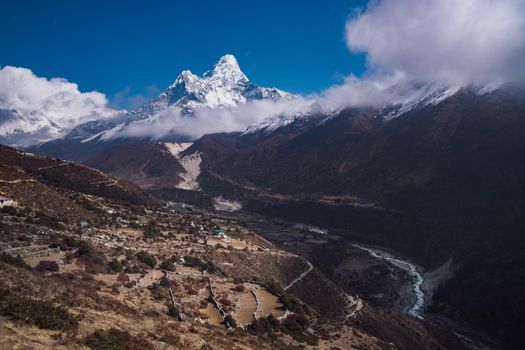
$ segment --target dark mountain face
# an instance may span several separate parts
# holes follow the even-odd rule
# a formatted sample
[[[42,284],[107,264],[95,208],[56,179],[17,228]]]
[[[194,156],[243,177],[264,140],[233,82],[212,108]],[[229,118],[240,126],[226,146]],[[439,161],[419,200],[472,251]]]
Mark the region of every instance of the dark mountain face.
[[[466,88],[439,104],[408,112],[387,123],[380,122],[371,111],[347,110],[319,126],[294,133],[293,125],[268,135],[245,135],[238,138],[229,155],[225,155],[202,176],[202,187],[210,192],[229,193],[265,202],[250,207],[268,214],[313,222],[320,225],[358,232],[356,237],[403,251],[430,268],[452,257],[456,268],[455,276],[440,287],[435,297],[434,309],[468,321],[513,344],[523,341],[516,327],[525,324],[525,320],[515,309],[525,310],[525,302],[520,291],[525,285],[525,277],[516,266],[524,266],[525,198],[525,100],[519,95],[503,90],[480,96]],[[375,206],[356,209],[356,205],[344,206],[336,204],[349,202]]]
[[[85,162],[87,165],[92,166],[108,174],[128,179],[129,180],[145,189],[164,187],[169,188],[175,187],[181,180],[178,174],[183,173],[184,169],[180,163],[169,153],[164,145],[160,143],[144,142],[125,144],[116,146],[105,152],[103,152]]]
[[[482,97],[463,91],[441,104],[408,113],[386,124],[374,120],[371,113],[356,111],[345,111],[338,117],[288,140],[281,132],[255,145],[242,148],[213,170],[236,179],[249,181],[278,193],[295,195],[303,193],[340,196],[344,195],[355,196],[389,207],[405,210],[421,211],[450,216],[463,215],[467,212],[490,211],[494,203],[509,208],[524,205],[521,200],[524,189],[520,180],[525,173],[525,164],[520,161],[525,147],[525,104],[520,100],[497,94]]]

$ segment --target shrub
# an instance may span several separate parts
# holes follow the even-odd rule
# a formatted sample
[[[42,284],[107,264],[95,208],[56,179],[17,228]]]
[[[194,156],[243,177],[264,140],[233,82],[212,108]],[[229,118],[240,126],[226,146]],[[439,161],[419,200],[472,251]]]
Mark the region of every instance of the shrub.
[[[274,281],[268,281],[264,283],[268,290],[272,293],[278,296],[281,301],[288,310],[298,313],[302,313],[305,312],[304,308],[300,302],[294,297],[284,290],[279,284]]]
[[[153,238],[157,237],[161,234],[160,230],[156,227],[156,223],[153,221],[149,221],[147,225],[145,225],[142,227],[143,233],[145,238]]]
[[[122,262],[124,269],[123,271],[126,273],[141,273],[142,271],[142,269],[135,265],[130,263],[127,259]]]
[[[196,257],[189,255],[185,255],[184,258],[184,265],[190,267],[201,267],[203,263],[202,260]]]
[[[0,261],[13,265],[24,268],[29,269],[31,268],[21,257],[20,255],[14,256],[4,252],[3,252],[1,253],[0,254]]]
[[[123,269],[123,267],[121,263],[118,259],[114,258],[110,261],[109,266],[113,272],[121,272]]]
[[[128,276],[126,274],[122,273],[120,273],[117,277],[117,281],[123,283],[129,282],[130,281]]]
[[[66,309],[55,305],[51,302],[30,298],[6,289],[0,289],[0,315],[12,318],[16,320],[35,325],[41,328],[65,331],[70,331],[78,328],[78,320],[68,313]]]
[[[145,251],[140,251],[137,255],[137,259],[147,265],[153,268],[156,266],[157,262],[155,258],[149,253]]]
[[[199,258],[189,255],[185,255],[184,258],[184,265],[190,267],[196,267],[200,269],[202,271],[207,271],[210,273],[215,273],[219,270],[217,266],[211,261],[207,260],[208,261],[204,261]]]
[[[96,249],[92,244],[86,241],[77,241],[78,250],[77,250],[76,254],[79,258],[79,260],[83,263],[85,267],[87,272],[94,273],[104,273],[108,272],[109,268],[106,262],[106,258],[104,254]]]
[[[168,305],[168,315],[177,319],[180,320],[181,317],[180,314],[179,310],[173,305],[171,303],[169,304]]]
[[[160,280],[160,285],[166,287],[170,287],[170,283],[169,279],[165,276],[163,276]]]
[[[136,285],[136,281],[128,281],[130,282],[126,282],[124,285],[124,287],[128,288],[132,288]]]
[[[251,334],[259,336],[264,334],[268,334],[279,329],[280,325],[279,321],[270,315],[266,318],[261,318],[253,321],[251,325],[249,325],[247,329]]]
[[[85,241],[81,241],[76,243],[78,248],[77,252],[79,256],[85,256],[83,255],[89,256],[93,256],[97,255],[97,253],[95,249],[89,242]]]
[[[224,322],[225,324],[231,326],[229,327],[236,328],[237,326],[237,324],[233,317],[229,314],[225,316]]]
[[[159,301],[163,299],[164,299],[167,294],[167,292],[163,289],[159,283],[153,283],[152,285],[148,286],[148,288],[152,294],[154,300]]]
[[[74,248],[79,246],[79,242],[76,238],[69,236],[65,236],[63,239],[63,243],[68,247]]]
[[[63,225],[60,222],[56,217],[49,216],[41,212],[40,211],[37,215],[39,224],[46,226],[53,229],[61,229]]]
[[[18,211],[17,210],[14,206],[5,206],[1,208],[0,207],[0,212],[5,214],[13,216],[17,215]]]
[[[59,270],[59,264],[53,261],[48,261],[42,260],[44,261],[40,261],[38,265],[35,268],[36,271],[43,272],[50,271],[54,272],[58,272]]]
[[[131,335],[130,333],[112,328],[108,330],[98,330],[88,336],[84,340],[84,344],[94,350],[148,350],[153,348],[153,345],[147,341]]]
[[[168,259],[168,260],[163,260],[159,267],[160,269],[170,271],[175,271],[175,266],[171,260],[172,259]]]
[[[219,270],[217,266],[211,261],[207,261],[201,266],[201,270],[206,271],[207,271],[210,273],[215,273]]]
[[[94,274],[99,273],[108,273],[109,271],[109,266],[107,265],[102,257],[98,256],[83,255],[79,257],[79,259],[83,264],[85,268],[86,272]]]
[[[222,305],[227,306],[231,306],[231,304],[232,304],[230,300],[226,298],[221,298],[219,301]]]
[[[231,289],[234,291],[239,292],[239,293],[244,291],[245,290],[245,286],[241,284],[239,284],[235,286]]]
[[[297,341],[302,343],[306,343],[311,346],[315,346],[314,347],[319,345],[319,340],[317,336],[316,335],[302,332],[295,332],[291,333],[292,338]]]
[[[57,238],[54,238],[49,245],[50,248],[60,248],[61,251],[63,251],[67,249],[67,245],[61,240]]]

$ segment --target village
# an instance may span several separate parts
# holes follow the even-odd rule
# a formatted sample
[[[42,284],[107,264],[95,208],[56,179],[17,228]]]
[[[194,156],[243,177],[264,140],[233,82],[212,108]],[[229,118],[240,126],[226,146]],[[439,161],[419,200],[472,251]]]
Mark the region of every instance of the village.
[[[142,323],[138,328],[143,330],[158,326],[159,319],[165,319],[160,324],[172,325],[176,329],[194,329],[178,339],[177,344],[192,347],[206,339],[212,340],[224,331],[243,330],[243,334],[265,334],[271,338],[272,346],[291,346],[295,344],[318,346],[333,340],[335,329],[325,326],[314,310],[285,290],[312,270],[311,264],[302,258],[278,249],[269,242],[245,228],[242,224],[180,204],[168,203],[156,209],[138,209],[97,198],[95,202],[104,218],[95,222],[80,218],[73,225],[52,227],[38,224],[14,207],[3,208],[0,250],[4,256],[18,257],[31,269],[36,271],[52,285],[64,280],[93,285],[85,297],[105,300],[103,304],[117,304],[140,319],[155,318]],[[85,305],[68,309],[80,320],[76,337],[85,338],[102,325],[116,325],[131,320],[116,313],[97,310]],[[359,300],[348,305],[350,314],[363,306]],[[13,285],[12,281],[2,279],[0,285]],[[348,334],[339,332],[337,336],[345,340]],[[273,333],[281,335],[276,339]]]

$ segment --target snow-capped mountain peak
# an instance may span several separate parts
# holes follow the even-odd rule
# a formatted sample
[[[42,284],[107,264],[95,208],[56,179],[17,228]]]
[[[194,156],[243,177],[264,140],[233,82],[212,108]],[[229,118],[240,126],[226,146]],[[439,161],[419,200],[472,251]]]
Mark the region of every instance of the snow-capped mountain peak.
[[[42,113],[37,111],[27,111],[23,113],[15,109],[6,109],[0,108],[0,143],[11,145],[22,146],[30,145],[58,137],[64,133],[64,129],[55,123]]]
[[[186,84],[196,79],[198,77],[189,70],[183,70],[178,76],[174,82],[167,88],[169,89],[180,84],[186,83]]]
[[[241,83],[245,83],[249,81],[245,74],[242,72],[236,59],[232,54],[228,54],[221,57],[217,63],[209,70],[203,74],[203,77],[218,79],[222,80],[225,83],[231,83],[236,84]]]
[[[145,119],[157,114],[170,106],[178,107],[186,113],[192,114],[195,109],[200,107],[211,108],[233,107],[251,100],[271,100],[275,101],[292,98],[291,94],[275,88],[260,87],[252,83],[241,70],[235,56],[228,54],[221,57],[215,65],[201,76],[194,74],[188,70],[182,71],[171,85],[152,102],[130,113],[130,120],[136,120]]]
[[[85,136],[82,142],[98,141],[102,140],[107,141],[113,138],[118,138],[125,128],[138,125],[142,128],[146,128],[149,122],[155,123],[164,112],[172,113],[167,109],[174,108],[175,112],[190,117],[195,114],[197,109],[214,109],[233,108],[245,103],[256,100],[276,101],[291,100],[295,95],[273,87],[262,87],[252,83],[240,68],[236,58],[232,55],[228,54],[221,57],[213,67],[200,76],[188,70],[183,70],[168,88],[161,93],[155,100],[127,114],[125,120],[117,120],[105,130],[91,127],[86,129],[82,124],[71,132],[76,135],[81,134]],[[85,130],[97,131],[87,137]]]

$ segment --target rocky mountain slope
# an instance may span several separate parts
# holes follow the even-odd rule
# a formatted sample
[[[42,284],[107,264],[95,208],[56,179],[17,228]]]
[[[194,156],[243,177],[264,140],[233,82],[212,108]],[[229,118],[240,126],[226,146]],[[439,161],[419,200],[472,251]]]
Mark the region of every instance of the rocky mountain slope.
[[[107,175],[97,170],[89,168],[84,165],[53,159],[49,157],[22,152],[10,147],[0,145],[0,165],[2,169],[2,180],[0,184],[3,188],[2,192],[8,197],[12,191],[22,191],[32,198],[34,197],[34,204],[45,210],[47,205],[63,205],[67,208],[68,199],[50,201],[46,199],[46,192],[63,192],[72,191],[82,193],[86,195],[94,195],[104,197],[111,200],[122,201],[132,204],[154,204],[156,200],[137,186],[125,180]]]

